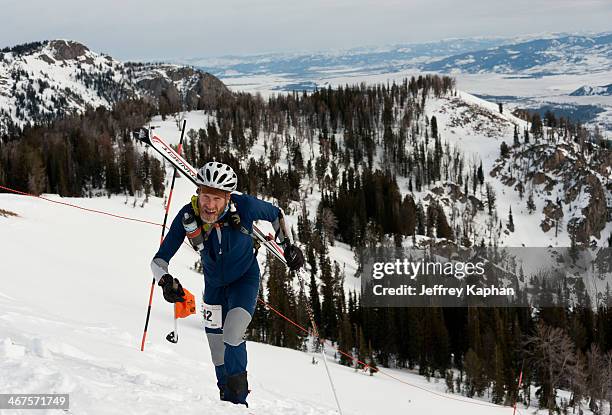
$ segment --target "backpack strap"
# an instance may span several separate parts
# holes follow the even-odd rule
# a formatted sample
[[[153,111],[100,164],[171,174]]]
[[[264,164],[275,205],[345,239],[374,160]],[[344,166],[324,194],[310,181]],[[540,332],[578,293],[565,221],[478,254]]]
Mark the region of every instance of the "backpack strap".
[[[194,213],[197,218],[199,219],[200,215],[198,203],[198,197],[197,195],[193,195],[191,198],[191,205]]]
[[[200,215],[198,203],[198,196],[194,194],[191,198],[191,206],[196,217],[197,224],[204,230],[204,239],[207,240],[211,232],[214,227],[214,224],[205,223],[201,220]],[[255,251],[256,254],[259,248],[259,244],[253,236],[253,234],[246,229],[242,224],[239,231],[244,234],[253,238],[253,242]],[[237,210],[236,204],[230,199],[230,213],[234,213],[239,214]],[[221,226],[230,226],[226,219],[222,221]]]

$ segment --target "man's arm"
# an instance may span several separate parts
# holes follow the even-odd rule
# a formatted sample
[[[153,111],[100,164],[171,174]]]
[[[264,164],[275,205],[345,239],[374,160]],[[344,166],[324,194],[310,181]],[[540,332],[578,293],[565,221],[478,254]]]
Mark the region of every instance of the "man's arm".
[[[260,220],[265,220],[271,222],[274,230],[277,241],[282,245],[284,245],[290,241],[282,209],[270,203],[249,195],[243,194],[239,203],[239,214],[247,214],[253,221]],[[241,207],[243,202],[246,207]]]
[[[169,274],[168,270],[168,266],[171,259],[177,252],[185,238],[185,231],[181,219],[185,208],[182,208],[174,219],[167,234],[162,243],[159,249],[155,255],[151,263],[151,268],[157,283],[163,275]]]
[[[289,235],[287,231],[286,224],[284,218],[284,212],[279,207],[279,215],[272,223],[275,233],[275,238],[280,242],[278,243],[284,246],[288,243],[290,243]]]
[[[304,262],[303,254],[299,248],[291,243],[287,230],[283,210],[271,204],[248,195],[244,195],[248,204],[248,210],[252,220],[266,220],[272,223],[275,233],[275,237],[283,248],[285,259],[290,270],[295,271],[302,267]]]

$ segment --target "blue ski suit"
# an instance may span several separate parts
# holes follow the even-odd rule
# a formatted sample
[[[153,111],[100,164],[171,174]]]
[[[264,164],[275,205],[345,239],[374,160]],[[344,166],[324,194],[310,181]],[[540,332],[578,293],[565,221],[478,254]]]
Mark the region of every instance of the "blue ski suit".
[[[245,194],[232,194],[231,198],[240,216],[241,230],[235,229],[227,224],[222,216],[218,221],[219,227],[210,230],[200,253],[204,276],[204,302],[208,305],[221,305],[222,328],[205,328],[217,379],[217,384],[223,394],[228,377],[240,374],[246,376],[247,358],[246,344],[243,338],[254,312],[260,283],[260,270],[254,253],[252,237],[247,233],[252,233],[253,222],[257,220],[271,221],[277,233],[282,212],[277,206]],[[182,208],[174,219],[167,235],[155,256],[153,261],[163,264],[166,268],[184,240],[186,233],[182,224],[182,219],[185,212],[194,213],[192,205],[188,204]],[[246,403],[245,395],[229,398],[236,403]]]

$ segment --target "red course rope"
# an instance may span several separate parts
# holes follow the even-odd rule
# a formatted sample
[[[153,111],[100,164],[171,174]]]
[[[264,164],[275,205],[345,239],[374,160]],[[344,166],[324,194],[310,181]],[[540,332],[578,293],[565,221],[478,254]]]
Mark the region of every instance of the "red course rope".
[[[162,226],[161,224],[145,220],[132,218],[114,214],[94,209],[86,208],[76,205],[65,202],[58,201],[50,199],[45,197],[32,194],[20,191],[13,189],[0,185],[0,189],[6,190],[10,192],[22,195],[38,198],[46,201],[71,207],[91,212],[105,215],[117,218],[149,224],[158,226]]]
[[[470,401],[440,393],[433,391],[411,383],[385,372],[377,368],[372,367],[355,357],[351,354],[341,350],[339,348],[335,348],[339,353],[349,358],[353,361],[363,366],[363,370],[369,369],[382,374],[390,378],[407,385],[446,399],[449,399],[465,403],[483,406],[499,408],[506,408],[506,407],[494,404],[483,402]],[[310,331],[306,329],[294,321],[284,315],[262,299],[258,297],[258,301],[271,310],[280,317],[287,321],[305,333],[310,335]],[[321,342],[325,340],[321,338]],[[508,409],[512,409],[510,406]]]
[[[363,362],[349,353],[336,348],[339,353],[349,358],[358,364],[363,366],[363,370],[369,369],[382,374],[401,383],[429,393],[439,397],[469,404],[499,408],[506,408],[506,407],[494,404],[483,402],[470,401],[440,393],[422,387],[403,380],[379,369],[369,366],[367,363]],[[121,219],[127,220],[159,226],[163,226],[161,224],[145,220],[128,217],[94,209],[86,208],[80,206],[65,202],[58,201],[9,188],[4,186],[0,185],[1,189],[14,193],[41,199],[46,201],[63,205],[94,213],[105,215]],[[310,335],[310,331],[281,313],[261,298],[257,300],[280,317],[305,333]],[[512,407],[507,408],[512,410]]]

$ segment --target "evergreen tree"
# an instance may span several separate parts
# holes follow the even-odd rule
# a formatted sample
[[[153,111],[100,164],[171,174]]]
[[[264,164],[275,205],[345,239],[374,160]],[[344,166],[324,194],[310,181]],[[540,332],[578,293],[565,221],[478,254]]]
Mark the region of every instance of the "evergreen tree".
[[[448,223],[446,216],[442,207],[438,204],[436,207],[437,212],[436,219],[436,236],[439,238],[445,238],[450,240],[454,240],[454,235],[452,229]]]
[[[369,352],[368,348],[367,348],[365,339],[362,328],[358,327],[357,331],[358,335],[358,359],[363,362],[366,362]],[[356,368],[357,370],[357,365]]]
[[[446,392],[449,393],[453,393],[455,392],[454,383],[454,374],[453,370],[449,369],[450,370],[447,370],[445,374]]]
[[[532,132],[536,141],[536,143],[538,138],[542,138],[543,134],[543,125],[540,114],[536,112],[535,114],[534,112],[531,121],[531,134]]]
[[[323,245],[323,248],[320,253],[321,284],[322,301],[321,312],[321,335],[326,338],[335,338],[337,326],[337,318],[338,314],[335,305],[336,303],[334,295],[336,291],[335,282],[330,262],[325,245]]]
[[[466,395],[469,397],[478,396],[482,396],[487,384],[484,374],[483,366],[481,360],[475,352],[471,349],[469,349],[465,356],[464,366],[466,375]]]
[[[268,340],[267,336],[269,328],[269,324],[272,318],[269,314],[267,307],[266,308],[262,302],[257,301],[254,314],[247,333],[247,339],[260,342],[267,342]],[[260,285],[259,292],[263,294],[263,279],[260,279]],[[199,260],[196,264],[202,264]]]
[[[354,340],[350,321],[349,316],[346,314],[341,317],[341,326],[339,342],[339,349],[347,353],[351,353],[354,345]],[[353,366],[353,360],[341,353],[339,361],[341,365],[349,366]]]
[[[508,222],[507,227],[510,232],[514,232],[514,227],[512,211],[511,207],[510,205],[508,217]]]
[[[309,288],[310,300],[310,304],[313,314],[314,319],[317,326],[321,326],[321,306],[319,297],[318,290],[315,278],[315,273],[311,272]]]
[[[536,207],[533,196],[533,192],[530,192],[527,202],[527,209],[530,215],[531,214],[536,210]]]
[[[499,404],[503,404],[505,395],[505,386],[504,367],[504,363],[502,354],[500,346],[496,344],[494,355],[494,364],[495,370],[493,388],[492,399],[493,403]]]
[[[425,235],[425,217],[422,205],[420,201],[417,206],[416,219],[417,227],[417,231],[415,232],[419,235]]]
[[[270,253],[267,253],[267,262],[269,269],[269,275],[267,283],[269,304],[284,315],[293,320],[297,320],[296,311],[296,300],[289,276],[284,265],[274,259]],[[301,348],[302,340],[295,330],[290,327],[288,322],[283,319],[271,319],[268,335],[270,344],[283,347],[294,348]]]
[[[514,140],[513,142],[515,147],[518,147],[520,144],[518,129],[518,125],[515,124],[514,127]]]
[[[500,154],[502,158],[506,158],[509,154],[509,147],[503,140],[500,146]]]
[[[484,174],[483,169],[482,162],[481,162],[478,168],[477,175],[480,185],[483,185],[484,183]]]
[[[434,140],[437,139],[438,135],[438,129],[437,120],[435,116],[432,116],[430,121],[431,125],[431,135]]]

